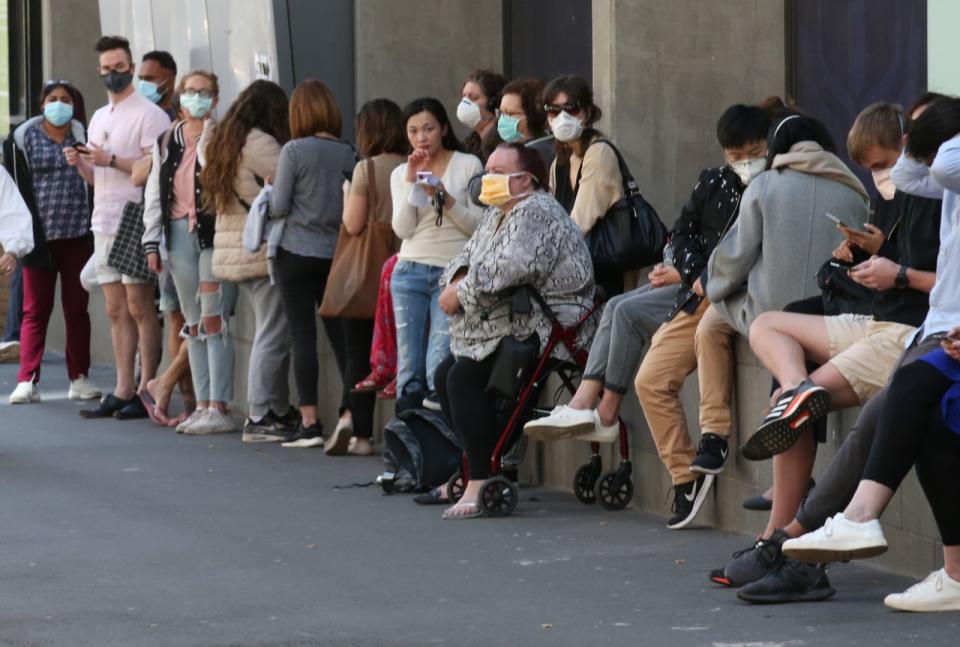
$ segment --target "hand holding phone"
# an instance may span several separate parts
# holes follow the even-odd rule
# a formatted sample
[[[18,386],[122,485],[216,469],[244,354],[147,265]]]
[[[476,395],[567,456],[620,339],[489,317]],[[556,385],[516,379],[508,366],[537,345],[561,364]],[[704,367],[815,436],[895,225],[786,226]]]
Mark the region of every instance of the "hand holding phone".
[[[828,212],[824,212],[824,216],[829,220],[833,222],[837,227],[845,227],[849,229],[855,229],[849,226],[845,223],[839,218]]]
[[[432,172],[428,171],[418,171],[416,174],[418,184],[424,184],[429,186],[436,187],[440,185],[440,181]]]

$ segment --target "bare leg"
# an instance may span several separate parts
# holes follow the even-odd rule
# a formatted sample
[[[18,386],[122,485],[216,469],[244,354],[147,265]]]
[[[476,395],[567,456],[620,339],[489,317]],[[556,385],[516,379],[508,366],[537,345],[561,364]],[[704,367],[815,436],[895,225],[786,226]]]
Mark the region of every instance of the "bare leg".
[[[162,336],[159,319],[156,315],[154,304],[154,287],[152,283],[132,284],[124,286],[126,290],[126,299],[130,314],[135,321],[139,338],[139,344],[141,367],[141,378],[138,390],[144,390],[148,382],[155,377],[159,363],[162,341]]]
[[[888,487],[875,481],[867,480],[861,480],[852,499],[844,511],[844,515],[847,519],[858,522],[863,522],[878,519],[894,495],[894,491]]]
[[[318,407],[315,405],[305,405],[298,407],[301,414],[302,424],[305,428],[311,426],[317,422],[317,417]]]
[[[568,405],[573,409],[582,410],[588,410],[592,409],[603,391],[603,383],[599,380],[583,379]]]
[[[118,399],[127,400],[133,397],[136,392],[134,381],[134,368],[137,345],[137,326],[128,309],[125,287],[119,282],[102,285],[106,304],[106,313],[111,322],[111,337],[117,374],[117,381],[114,394]]]
[[[823,317],[783,312],[767,312],[760,315],[752,325],[750,331],[750,345],[760,361],[775,377],[785,391],[794,388],[807,378],[806,362],[808,359],[818,364],[824,364],[830,357],[829,341]]]
[[[781,528],[793,521],[801,501],[807,492],[809,480],[816,455],[816,444],[812,433],[808,430],[801,434],[796,443],[788,450],[773,457],[774,491],[772,510],[763,537],[768,539],[777,528]]]
[[[944,558],[944,567],[947,573],[953,580],[960,581],[960,546],[944,546],[943,550]]]
[[[172,360],[167,372],[177,376],[177,383],[182,399],[186,405],[195,405],[195,398],[189,363],[187,345],[180,334],[185,322],[182,312],[178,310],[167,314],[167,326],[168,348]],[[176,372],[173,371],[176,364]]]
[[[612,425],[618,421],[620,407],[625,395],[607,390],[605,390],[597,409],[601,422],[605,425]]]
[[[448,516],[462,516],[473,513],[477,510],[481,488],[484,482],[483,480],[472,480],[466,483],[463,497],[454,505],[449,508],[444,512]]]

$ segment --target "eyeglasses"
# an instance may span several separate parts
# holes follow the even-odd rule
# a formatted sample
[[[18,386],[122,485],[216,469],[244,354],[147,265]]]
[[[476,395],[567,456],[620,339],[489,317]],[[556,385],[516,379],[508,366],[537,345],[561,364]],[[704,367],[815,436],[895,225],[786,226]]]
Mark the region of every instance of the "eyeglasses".
[[[542,107],[546,113],[551,116],[555,116],[560,114],[563,110],[572,116],[575,116],[581,112],[583,108],[580,102],[568,102],[561,104],[546,104]]]
[[[209,99],[214,96],[212,91],[206,89],[198,90],[188,89],[183,92],[181,96],[188,97],[193,97],[198,96],[204,99]]]

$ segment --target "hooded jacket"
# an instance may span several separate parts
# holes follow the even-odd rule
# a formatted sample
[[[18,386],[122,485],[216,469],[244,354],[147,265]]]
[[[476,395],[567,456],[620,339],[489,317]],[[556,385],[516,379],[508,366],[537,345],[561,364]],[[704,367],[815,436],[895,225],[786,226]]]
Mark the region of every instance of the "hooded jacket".
[[[771,169],[756,177],[743,193],[738,220],[717,246],[708,262],[707,296],[728,322],[742,334],[747,336],[751,324],[760,313],[770,310],[780,310],[788,303],[821,294],[816,279],[817,270],[841,240],[836,228],[823,215],[826,210],[859,228],[868,218],[868,195],[862,184],[840,159],[813,142],[797,142],[787,154],[776,156]]]
[[[22,258],[23,264],[28,267],[40,269],[52,269],[52,262],[34,192],[32,175],[24,144],[27,130],[45,119],[41,114],[27,120],[15,128],[4,142],[3,147],[4,166],[16,185],[31,214],[33,233],[33,250]],[[86,129],[80,121],[73,119],[71,123],[71,133],[78,143],[86,143]],[[88,206],[92,209],[92,188],[84,183],[86,187]]]

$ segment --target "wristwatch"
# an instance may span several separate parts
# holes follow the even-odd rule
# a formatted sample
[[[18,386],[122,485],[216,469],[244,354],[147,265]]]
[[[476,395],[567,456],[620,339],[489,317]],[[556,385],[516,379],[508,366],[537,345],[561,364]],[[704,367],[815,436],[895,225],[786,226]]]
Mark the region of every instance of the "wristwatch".
[[[111,158],[109,163],[109,167],[112,168],[116,168],[117,166],[117,161],[116,156],[115,154],[111,154]]]
[[[902,264],[896,276],[894,281],[895,287],[900,289],[904,289],[909,287],[909,280],[907,275],[908,267]]]

